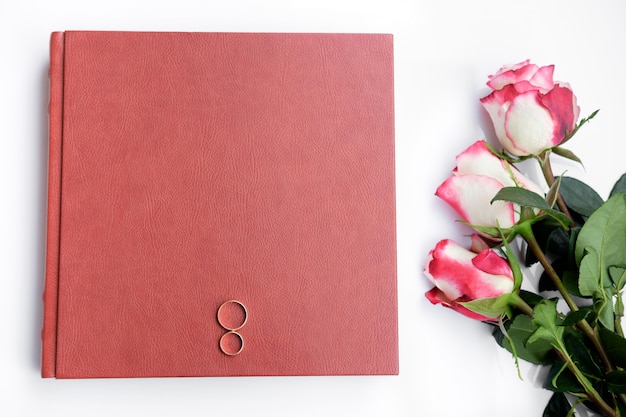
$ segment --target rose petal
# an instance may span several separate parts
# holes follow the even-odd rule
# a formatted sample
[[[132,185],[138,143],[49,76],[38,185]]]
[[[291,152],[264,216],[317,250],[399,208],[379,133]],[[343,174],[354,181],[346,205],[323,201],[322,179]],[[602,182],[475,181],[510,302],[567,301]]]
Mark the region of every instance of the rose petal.
[[[521,81],[511,85],[519,95],[519,93],[524,93],[530,91],[539,91],[540,89],[532,84],[530,81]]]
[[[580,108],[577,104],[577,100],[576,96],[575,96],[572,91],[572,106],[573,122],[573,127],[575,127],[578,121],[578,120],[580,113]],[[573,90],[569,84],[570,83],[562,82],[559,82],[555,83],[556,86],[566,88],[571,91]]]
[[[473,312],[458,304],[460,302],[497,296],[513,291],[513,280],[505,275],[494,275],[486,273],[475,266],[473,260],[479,257],[478,264],[497,265],[493,268],[501,272],[501,266],[489,254],[490,250],[486,250],[486,255],[478,256],[463,248],[455,242],[450,240],[441,240],[429,254],[429,258],[424,271],[426,276],[437,286],[425,294],[432,304],[441,304],[473,319],[482,320],[494,320]]]
[[[480,100],[484,108],[488,112],[493,124],[495,133],[502,146],[508,151],[513,154],[512,150],[516,150],[514,146],[507,137],[504,124],[507,110],[509,109],[510,103],[516,96],[517,92],[513,86],[506,86],[503,90],[495,91]]]
[[[473,260],[477,255],[464,248],[454,241],[447,239],[439,242],[431,252],[425,273],[431,280],[446,296],[450,300],[455,300],[461,297],[465,297],[471,300],[494,297],[510,292],[513,288],[513,278],[509,268],[509,276],[500,274],[494,275],[481,270],[474,265]],[[495,266],[495,261],[490,258],[481,262],[500,270],[502,265]],[[487,254],[482,257],[488,257],[491,250],[486,250]],[[494,256],[499,257],[495,252]],[[508,264],[504,263],[507,269]]]
[[[480,235],[476,234],[472,234],[471,237],[471,242],[470,251],[477,254],[483,251],[484,250],[489,249],[489,245],[486,242]]]
[[[452,300],[448,300],[443,293],[436,287],[425,293],[426,298],[434,305],[439,304],[445,307],[449,308],[470,318],[475,320],[484,321],[494,321],[495,319],[481,315],[470,310],[458,304]]]
[[[499,296],[511,292],[513,288],[512,274],[505,261],[492,251],[488,249],[482,252],[478,256],[451,240],[441,240],[429,254],[428,260],[424,271],[425,275],[435,284],[436,288],[425,294],[432,303],[441,303],[467,315],[457,303],[461,301],[468,301]],[[491,274],[484,271],[474,265],[476,257],[478,264],[497,271],[499,274]],[[491,256],[499,257],[501,263]]]
[[[530,80],[529,80],[532,85],[540,89],[540,92],[544,94],[550,90],[554,87],[553,75],[554,69],[554,65],[549,65],[547,66],[540,67]]]
[[[506,260],[505,260],[494,251],[486,249],[480,252],[477,256],[473,258],[472,262],[475,267],[483,271],[493,275],[505,276],[513,280],[513,275],[510,267]]]
[[[529,65],[530,61],[528,58],[527,60],[523,61],[522,62],[510,65],[505,65],[500,68],[495,75],[499,75],[508,71],[514,71],[519,69],[525,66]],[[493,76],[489,76],[489,78],[495,77]]]
[[[539,67],[534,64],[530,64],[528,60],[512,66],[501,68],[495,75],[489,76],[488,86],[495,90],[499,90],[508,85],[516,85],[518,91],[522,92],[532,89],[538,89],[542,93],[547,93],[554,85],[553,77],[554,65]]]
[[[529,92],[518,95],[512,101],[506,113],[504,124],[504,129],[511,149],[507,148],[508,151],[517,156],[529,155],[537,155],[544,150],[553,146],[553,133],[555,129],[555,123],[550,112],[543,106],[538,92],[529,91]]]
[[[457,165],[453,172],[456,175],[474,174],[481,175],[488,175],[497,178],[502,177],[502,165],[499,158],[494,155],[489,149],[485,141],[481,140],[474,143],[456,157]]]
[[[541,98],[541,103],[549,110],[552,115],[554,129],[552,133],[552,146],[556,146],[562,142],[568,133],[571,133],[575,127],[578,117],[579,109],[576,103],[576,98],[573,93],[569,88],[558,85]]]
[[[503,228],[510,228],[516,223],[518,216],[514,209],[513,204],[501,201],[497,201],[492,204],[490,202],[497,193],[503,186],[500,182],[490,177],[479,175],[463,175],[450,177],[439,186],[435,194],[444,200],[459,213],[464,220],[470,224],[492,227],[499,226]]]
[[[456,157],[457,165],[453,172],[456,175],[472,174],[481,175],[485,175],[494,178],[504,186],[508,187],[512,187],[520,185],[527,189],[542,195],[540,187],[520,173],[516,168],[493,154],[489,149],[485,141],[477,141]]]
[[[504,86],[517,83],[521,81],[529,81],[537,71],[539,68],[534,64],[530,64],[526,60],[524,63],[518,64],[508,68],[503,68],[494,76],[489,77],[488,86],[495,90],[501,90]]]

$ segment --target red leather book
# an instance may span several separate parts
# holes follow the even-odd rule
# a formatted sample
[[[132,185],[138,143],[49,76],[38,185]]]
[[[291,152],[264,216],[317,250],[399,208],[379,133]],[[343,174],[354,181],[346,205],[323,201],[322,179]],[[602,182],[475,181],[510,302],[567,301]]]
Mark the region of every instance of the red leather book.
[[[52,34],[51,61],[49,195],[42,376],[61,378],[267,375],[398,374],[393,91],[393,48],[391,35],[361,34],[153,33],[75,31]]]

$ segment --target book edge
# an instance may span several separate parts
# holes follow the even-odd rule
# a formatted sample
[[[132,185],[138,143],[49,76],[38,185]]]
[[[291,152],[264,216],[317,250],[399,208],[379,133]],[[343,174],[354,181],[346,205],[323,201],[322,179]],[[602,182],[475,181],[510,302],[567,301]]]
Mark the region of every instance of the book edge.
[[[45,280],[43,298],[42,356],[41,373],[42,378],[56,378],[57,319],[59,274],[59,250],[61,199],[61,173],[62,151],[63,123],[64,45],[64,32],[52,32],[50,40],[49,95],[49,132],[47,226],[45,271]]]

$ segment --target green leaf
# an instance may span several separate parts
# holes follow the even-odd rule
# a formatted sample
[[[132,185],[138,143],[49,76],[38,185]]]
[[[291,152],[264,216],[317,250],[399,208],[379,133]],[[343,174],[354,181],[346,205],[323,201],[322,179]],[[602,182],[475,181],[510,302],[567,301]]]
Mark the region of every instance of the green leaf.
[[[536,193],[520,187],[503,187],[494,197],[491,202],[492,203],[496,201],[505,201],[514,203],[518,205],[542,209],[550,209],[550,207],[544,198]]]
[[[560,325],[563,326],[572,326],[592,316],[593,316],[593,310],[589,307],[585,307],[578,310],[570,312],[563,321]]]
[[[533,222],[531,226],[531,230],[539,245],[548,256],[547,247],[550,234],[557,228],[560,228],[558,224],[555,225],[550,219],[544,219],[544,220]],[[532,250],[527,245],[524,251],[524,264],[528,267],[538,262],[538,259]]]
[[[543,412],[542,417],[569,417],[569,413],[571,406],[564,394],[559,392],[555,392],[550,399],[545,408]]]
[[[612,281],[616,288],[617,292],[621,291],[626,283],[626,265],[613,265],[609,267],[609,275]]]
[[[556,154],[562,157],[572,160],[581,164],[582,166],[582,161],[570,150],[558,146],[551,149]]]
[[[614,308],[611,295],[608,291],[604,291],[603,296],[598,297],[594,299],[594,309],[598,317],[598,321],[606,328],[612,331],[614,330],[615,323],[614,318]]]
[[[603,200],[596,191],[586,184],[574,178],[568,177],[561,177],[561,182],[560,191],[567,206],[571,209],[584,216],[588,217],[605,202]]]
[[[559,222],[562,227],[568,227],[572,225],[573,224],[569,217],[559,211],[552,209],[548,209],[550,210],[543,210],[544,213],[548,216]]]
[[[599,380],[603,377],[603,372],[601,368],[592,356],[590,349],[584,343],[579,334],[573,333],[569,333],[564,337],[565,346],[567,351],[579,370],[589,378]]]
[[[614,365],[622,368],[626,368],[626,339],[614,332],[600,327],[598,331],[601,341],[610,360],[612,361]]]
[[[546,202],[548,203],[549,207],[554,207],[555,203],[556,204],[561,182],[561,177],[558,177],[554,183],[552,185],[546,194]]]
[[[495,227],[488,227],[469,223],[463,220],[457,220],[457,221],[466,225],[486,235],[499,239],[502,231]],[[509,230],[504,230],[504,234],[508,234]]]
[[[579,278],[578,271],[566,270],[562,274],[562,279],[566,289],[571,294],[579,297],[583,297],[579,290]]]
[[[515,255],[510,247],[508,242],[501,230],[501,237],[505,250],[503,250],[505,256],[508,262],[514,277],[514,288],[513,292],[517,293],[522,285],[523,279],[523,274],[521,270],[517,256]]]
[[[548,237],[546,248],[546,253],[552,253],[561,255],[566,257],[568,253],[569,247],[570,237],[562,228],[557,228],[552,231]]]
[[[533,323],[530,317],[522,314],[515,317],[508,327],[507,332],[509,339],[503,337],[499,343],[502,347],[513,353],[510,341],[515,345],[515,353],[522,359],[534,364],[544,364],[548,362],[548,357],[552,349],[550,344],[541,340],[534,343],[527,343],[528,339],[537,328]]]
[[[566,289],[570,294],[582,297],[579,290],[578,285],[579,271],[567,269],[567,262],[561,259],[557,259],[552,264],[553,269],[555,270],[560,277]],[[547,291],[557,291],[557,288],[547,272],[544,270],[541,275],[538,284],[538,289],[540,292]]]
[[[497,193],[491,201],[491,203],[498,201],[505,201],[513,203],[523,207],[529,207],[541,210],[542,212],[556,220],[562,225],[565,226],[571,224],[570,220],[567,216],[560,212],[551,208],[543,197],[538,194],[521,187],[504,187]]]
[[[492,318],[496,318],[500,317],[508,311],[510,303],[511,294],[507,293],[497,297],[479,299],[466,302],[459,302],[459,304],[478,314]]]
[[[557,325],[557,318],[556,301],[552,300],[544,300],[533,309],[533,322],[537,329],[530,337],[527,343],[534,343],[541,340],[548,343],[561,352],[563,351],[563,343],[564,327]]]
[[[610,288],[610,281],[603,272],[599,257],[594,249],[588,248],[588,253],[584,256],[580,265],[579,286],[580,295],[593,297],[593,307],[599,321],[608,329],[613,330],[614,326],[613,307],[611,302],[612,292]],[[605,282],[602,281],[604,275]]]
[[[545,299],[545,298],[533,292],[528,291],[524,290],[520,290],[519,294],[520,298],[530,306],[533,308],[539,303]]]
[[[550,276],[544,268],[541,274],[540,279],[538,283],[538,289],[540,292],[547,291],[557,291],[557,288]],[[566,270],[567,264],[563,259],[558,258],[550,264],[552,267],[557,274],[557,275],[562,277]]]
[[[538,243],[546,255],[554,259],[562,258],[567,260],[569,255],[570,235],[557,223],[548,218],[539,221],[532,224],[532,231]],[[526,266],[530,266],[538,261],[532,250],[527,247],[525,253],[525,262]]]
[[[568,262],[573,268],[579,265],[576,261],[575,254],[576,244],[581,228],[579,227],[572,227],[570,230],[570,239],[568,251]]]
[[[606,374],[606,380],[609,387],[613,392],[618,393],[626,393],[626,371],[614,371]]]
[[[562,360],[555,360],[555,361],[550,368],[543,387],[548,390],[555,392],[579,393],[583,393],[584,389],[574,375],[567,368],[565,364]]]
[[[615,184],[610,193],[610,197],[611,197],[621,192],[626,192],[626,174],[625,172]]]
[[[595,252],[598,258],[588,261],[591,265],[586,265],[587,270],[591,266],[600,274],[599,281],[603,287],[611,286],[611,282],[608,271],[609,266],[623,264],[626,257],[626,194],[619,193],[612,197],[591,215],[578,234],[575,250],[576,263],[582,267],[583,256],[587,257],[589,253]]]
[[[584,296],[593,296],[597,293],[602,291],[603,287],[600,280],[602,275],[600,267],[600,261],[597,252],[594,248],[587,248],[587,252],[580,263],[579,286],[580,294]]]

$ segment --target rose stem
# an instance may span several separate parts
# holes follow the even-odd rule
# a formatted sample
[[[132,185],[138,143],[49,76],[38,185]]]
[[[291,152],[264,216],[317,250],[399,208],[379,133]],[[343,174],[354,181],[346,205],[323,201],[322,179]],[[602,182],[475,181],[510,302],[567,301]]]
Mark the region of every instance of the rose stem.
[[[537,158],[541,167],[544,177],[549,188],[554,184],[555,178],[551,167],[550,158],[549,160],[550,151],[548,150],[541,155]],[[560,192],[557,195],[557,204],[560,210],[573,222],[573,218],[566,205]]]
[[[573,360],[566,351],[562,351],[555,347],[554,349],[558,355],[566,364],[569,370],[574,374],[576,378],[586,391],[589,399],[601,409],[610,417],[616,417],[617,415],[616,411],[606,403],[606,402],[595,389],[586,376],[582,373]]]
[[[530,231],[531,239],[534,243],[535,248],[532,247],[527,236],[523,236],[541,263],[572,311],[578,310],[578,306],[573,301],[569,295],[558,275],[547,260],[540,247],[535,240],[531,229]],[[586,320],[582,320],[578,325],[590,340],[600,355],[601,359],[608,373],[614,369],[607,355],[596,334]],[[549,156],[551,151],[549,149],[537,158],[541,167],[544,177],[549,187],[553,185],[555,180]],[[557,204],[563,213],[567,215],[573,223],[573,218],[566,205],[560,192],[557,195]],[[626,394],[619,394],[618,396],[623,405],[626,406]],[[620,322],[616,328],[619,334],[623,334]],[[537,255],[541,252],[541,256]]]
[[[516,294],[512,294],[511,297],[511,304],[518,309],[523,313],[532,318],[533,314],[533,309],[520,297]]]
[[[529,247],[535,255],[558,290],[569,307],[571,311],[575,311],[579,310],[560,278],[552,266],[542,250],[535,237],[530,226],[520,228],[520,234],[526,241]],[[598,352],[608,372],[615,370],[607,355],[596,334],[586,320],[582,319],[577,325],[590,340]]]
[[[559,276],[553,268],[542,250],[535,237],[529,224],[527,227],[520,228],[520,234],[526,241],[529,247],[535,255],[558,290],[562,295],[565,301],[573,312],[579,309],[574,302]],[[593,329],[585,319],[576,324],[589,339],[598,353],[603,363],[607,373],[615,369],[612,364],[601,343]],[[619,393],[618,398],[626,407],[626,395]]]

